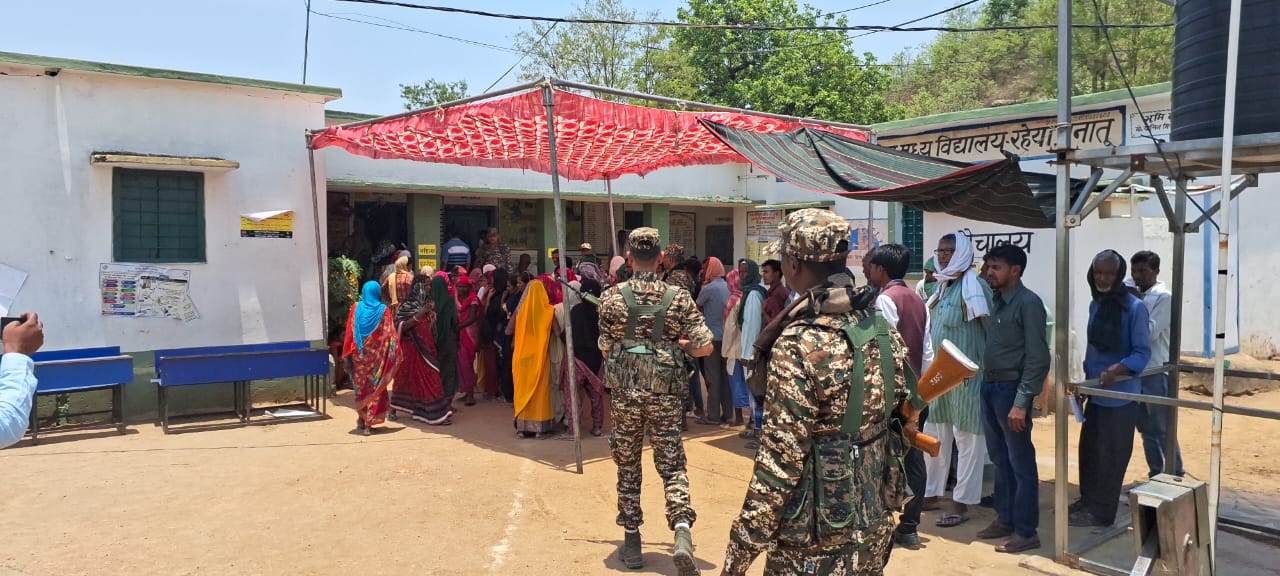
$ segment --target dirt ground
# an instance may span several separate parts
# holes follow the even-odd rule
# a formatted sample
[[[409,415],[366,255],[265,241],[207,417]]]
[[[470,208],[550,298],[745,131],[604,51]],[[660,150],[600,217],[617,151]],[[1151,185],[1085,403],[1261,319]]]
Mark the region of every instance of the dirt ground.
[[[343,393],[325,420],[279,422],[260,416],[247,428],[225,421],[165,437],[150,423],[134,425],[126,437],[113,432],[57,433],[0,452],[0,575],[356,574],[361,573],[464,574],[625,574],[613,553],[623,533],[615,524],[614,471],[604,438],[583,439],[584,475],[575,474],[573,442],[517,439],[512,431],[510,406],[493,402],[460,409],[453,427],[435,428],[392,422],[372,438],[355,435],[349,393]],[[926,513],[922,527],[924,550],[895,550],[887,574],[1077,574],[1052,562],[1053,420],[1044,417],[1034,422],[1042,483],[1042,547],[1037,554],[1001,555],[973,535],[993,518],[990,509],[974,508],[971,522],[956,528],[936,529],[937,512]],[[730,524],[741,504],[752,463],[735,430],[694,425],[686,443],[693,499],[700,516],[693,532],[703,573],[718,574]],[[1276,460],[1280,423],[1227,416],[1225,431],[1224,487],[1260,494],[1280,495]],[[671,536],[662,519],[661,486],[647,459],[643,502],[649,521],[643,529],[646,567],[638,574],[675,574],[669,557]],[[1190,412],[1180,422],[1187,471],[1200,479],[1208,476],[1209,416]],[[1230,400],[1250,406],[1280,410],[1280,391]],[[1131,481],[1146,475],[1139,443],[1129,473]],[[750,573],[761,574],[764,559],[758,559]],[[1073,542],[1091,534],[1072,531]],[[1078,426],[1072,423],[1070,438],[1078,437]]]

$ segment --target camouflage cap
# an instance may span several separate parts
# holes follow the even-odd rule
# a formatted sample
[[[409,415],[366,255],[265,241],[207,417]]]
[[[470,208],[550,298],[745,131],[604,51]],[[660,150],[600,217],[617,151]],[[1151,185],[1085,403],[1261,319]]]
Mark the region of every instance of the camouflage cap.
[[[830,210],[808,208],[791,213],[778,227],[781,238],[772,242],[764,248],[765,253],[779,255],[787,254],[804,261],[827,262],[846,259],[851,232],[851,228],[846,220]]]
[[[663,252],[664,256],[673,258],[677,261],[684,261],[684,248],[680,244],[672,243],[666,246]]]
[[[628,239],[628,247],[631,251],[639,253],[655,254],[661,249],[661,242],[660,233],[657,229],[649,227],[641,227],[630,232]]]

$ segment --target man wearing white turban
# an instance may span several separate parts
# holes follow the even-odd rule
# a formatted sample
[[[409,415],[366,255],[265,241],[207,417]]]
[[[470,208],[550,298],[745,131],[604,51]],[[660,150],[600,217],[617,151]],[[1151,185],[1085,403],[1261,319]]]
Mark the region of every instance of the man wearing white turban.
[[[958,526],[968,520],[968,506],[980,503],[986,450],[981,413],[981,389],[984,373],[980,370],[976,375],[931,403],[924,432],[941,440],[941,451],[937,457],[925,457],[928,480],[925,493],[925,509],[936,507],[938,499],[945,491],[951,465],[952,442],[958,449],[956,482],[950,507],[937,522],[938,527]],[[937,285],[927,304],[933,349],[939,350],[944,339],[949,340],[974,362],[982,367],[992,298],[991,288],[974,271],[974,253],[970,238],[961,231],[942,236],[935,252]]]

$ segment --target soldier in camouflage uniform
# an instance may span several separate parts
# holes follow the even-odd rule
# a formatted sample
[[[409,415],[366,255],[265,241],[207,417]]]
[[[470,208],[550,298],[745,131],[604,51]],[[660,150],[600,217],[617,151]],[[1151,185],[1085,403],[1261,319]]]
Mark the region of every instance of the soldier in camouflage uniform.
[[[659,231],[646,227],[632,231],[627,242],[634,273],[631,279],[607,290],[601,298],[599,347],[606,357],[605,387],[610,391],[613,426],[610,442],[613,459],[618,468],[618,524],[626,530],[618,558],[630,569],[642,567],[639,527],[643,522],[640,500],[641,477],[641,450],[647,433],[653,450],[655,466],[665,486],[667,524],[675,533],[674,560],[681,576],[694,576],[700,573],[694,563],[690,529],[697,517],[691,506],[681,428],[690,372],[687,356],[704,357],[713,351],[713,336],[688,291],[659,280],[657,272],[661,251]]]
[[[683,288],[692,295],[696,288],[696,281],[684,267],[684,248],[678,244],[669,244],[663,251],[663,257],[662,262],[665,273],[663,280],[668,284]]]
[[[758,356],[769,353],[766,409],[754,471],[742,511],[732,525],[723,574],[731,576],[744,575],[755,557],[768,549],[765,575],[817,574],[827,576],[881,575],[888,560],[895,523],[893,512],[901,507],[906,490],[901,458],[908,446],[890,412],[905,398],[917,399],[903,339],[874,313],[875,291],[856,287],[845,265],[851,228],[843,218],[827,210],[807,209],[794,212],[780,225],[781,239],[772,249],[781,253],[783,275],[801,299],[771,325],[777,338],[770,347],[765,336],[756,342]]]

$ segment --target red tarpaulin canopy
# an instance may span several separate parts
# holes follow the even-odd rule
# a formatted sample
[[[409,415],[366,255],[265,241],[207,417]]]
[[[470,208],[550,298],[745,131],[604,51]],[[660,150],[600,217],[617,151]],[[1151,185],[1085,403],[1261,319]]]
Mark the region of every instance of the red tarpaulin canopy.
[[[736,112],[686,112],[622,104],[559,90],[554,91],[557,153],[560,176],[577,180],[611,179],[624,174],[643,175],[664,167],[749,162],[699,123],[700,118],[751,132],[765,133],[784,132],[805,127],[833,132],[862,141],[869,140],[865,132]],[[378,159],[399,159],[498,168],[517,168],[551,173],[546,114],[539,88],[499,99],[427,110],[355,124],[332,126],[314,135],[311,144],[313,149],[335,146],[357,155]]]

